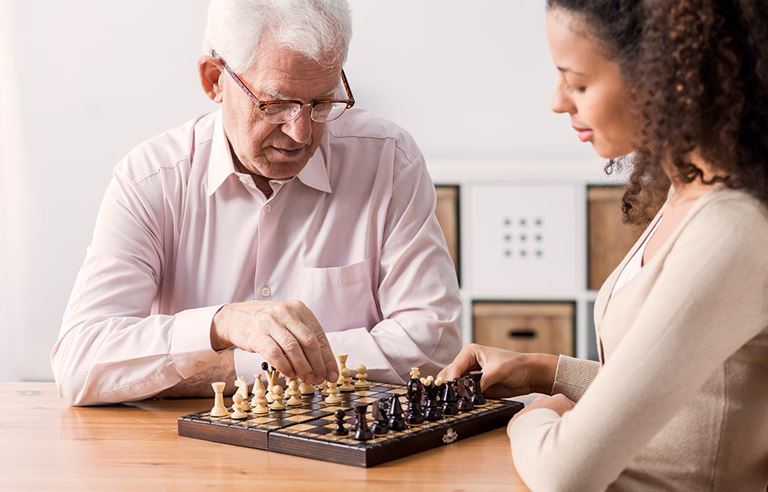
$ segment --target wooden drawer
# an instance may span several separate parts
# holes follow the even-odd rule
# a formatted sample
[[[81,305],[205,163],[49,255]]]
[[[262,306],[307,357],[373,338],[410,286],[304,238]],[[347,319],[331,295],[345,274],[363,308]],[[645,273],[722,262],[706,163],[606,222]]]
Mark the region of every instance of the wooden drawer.
[[[459,186],[440,185],[436,187],[437,196],[436,215],[446,240],[449,252],[452,258],[458,277],[460,270],[459,247],[460,230],[459,227]]]
[[[588,209],[588,289],[598,290],[610,274],[618,265],[642,232],[641,228],[625,224],[622,220],[622,198],[624,191],[624,186],[590,186],[587,191]]]
[[[573,303],[475,302],[473,306],[473,318],[474,340],[477,343],[520,352],[539,352],[555,354],[574,355],[574,330],[575,308]]]

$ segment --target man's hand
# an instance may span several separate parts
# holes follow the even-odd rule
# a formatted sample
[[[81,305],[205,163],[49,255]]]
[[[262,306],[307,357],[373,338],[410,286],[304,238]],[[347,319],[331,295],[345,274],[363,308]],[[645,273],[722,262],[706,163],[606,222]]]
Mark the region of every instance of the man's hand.
[[[228,304],[221,308],[214,317],[211,329],[211,343],[214,350],[222,350],[233,346],[248,351],[258,353],[281,373],[287,377],[298,377],[308,384],[319,384],[326,380],[335,381],[339,378],[337,364],[325,334],[314,315],[302,302],[294,300],[282,301],[252,301]]]
[[[536,392],[548,394],[551,390],[557,365],[558,356],[547,354],[532,354],[518,353],[501,349],[474,344],[469,344],[464,346],[453,362],[446,367],[439,375],[445,380],[457,378],[469,371],[482,369],[483,373],[480,383],[482,392],[490,397],[501,398],[516,396]]]

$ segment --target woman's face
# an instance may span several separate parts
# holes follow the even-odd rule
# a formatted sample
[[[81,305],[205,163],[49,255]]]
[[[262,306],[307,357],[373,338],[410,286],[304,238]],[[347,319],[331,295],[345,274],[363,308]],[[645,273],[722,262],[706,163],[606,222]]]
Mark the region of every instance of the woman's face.
[[[622,77],[617,63],[606,57],[604,48],[591,33],[589,26],[578,16],[565,9],[556,7],[550,9],[547,15],[547,33],[552,59],[559,72],[559,77],[552,104],[552,111],[559,113],[569,113],[573,128],[582,142],[590,142],[599,156],[606,158],[613,158],[625,155],[635,150],[636,134],[630,103],[629,91]]]

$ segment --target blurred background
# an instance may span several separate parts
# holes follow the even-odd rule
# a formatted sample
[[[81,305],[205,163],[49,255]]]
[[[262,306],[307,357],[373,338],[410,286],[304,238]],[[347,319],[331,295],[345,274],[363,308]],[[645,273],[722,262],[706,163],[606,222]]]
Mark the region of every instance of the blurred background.
[[[99,204],[115,163],[139,142],[215,108],[199,89],[196,71],[207,4],[204,0],[134,0],[130,2],[15,0],[0,0],[0,335],[0,380],[51,380],[48,355],[57,336],[64,307],[90,238]],[[475,166],[489,184],[494,184],[500,163],[511,162],[511,179],[518,185],[528,172],[516,164],[528,163],[536,181],[536,168],[553,170],[593,166],[581,183],[597,179],[602,163],[574,135],[566,116],[552,114],[548,107],[556,75],[549,58],[544,31],[545,5],[543,0],[486,0],[482,2],[438,0],[388,0],[384,2],[352,0],[354,31],[346,72],[359,105],[397,122],[412,133],[426,157],[433,176],[461,191],[463,200],[473,198],[466,186]],[[575,304],[584,320],[594,287],[586,282],[587,256],[581,255],[572,285],[549,296]],[[488,289],[470,275],[463,275],[463,291],[469,308],[474,299],[496,299],[508,294],[491,282]],[[587,250],[586,217],[573,234],[579,254]],[[472,221],[474,205],[462,203],[461,221]],[[540,292],[522,298],[539,302],[548,296]],[[465,253],[471,254],[470,239],[459,239]],[[575,188],[573,200],[584,201],[585,191]],[[586,349],[571,342],[573,349],[584,356]],[[473,224],[463,223],[462,234],[469,234]],[[587,205],[572,209],[584,216]],[[461,268],[473,267],[469,256]],[[582,328],[576,339],[588,336]],[[474,339],[470,329],[464,339]]]

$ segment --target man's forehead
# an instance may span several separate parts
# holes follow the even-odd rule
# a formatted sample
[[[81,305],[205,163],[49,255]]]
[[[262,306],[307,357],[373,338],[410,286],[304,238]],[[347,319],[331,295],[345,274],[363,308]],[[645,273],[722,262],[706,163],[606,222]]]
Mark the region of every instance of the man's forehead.
[[[273,82],[264,82],[259,89],[262,92],[271,99],[302,99],[302,97],[306,97],[306,88],[299,88],[291,89],[288,84]],[[341,81],[339,80],[334,86],[324,90],[321,87],[313,86],[313,96],[323,96],[335,94],[341,87]],[[304,92],[301,94],[298,92]]]

